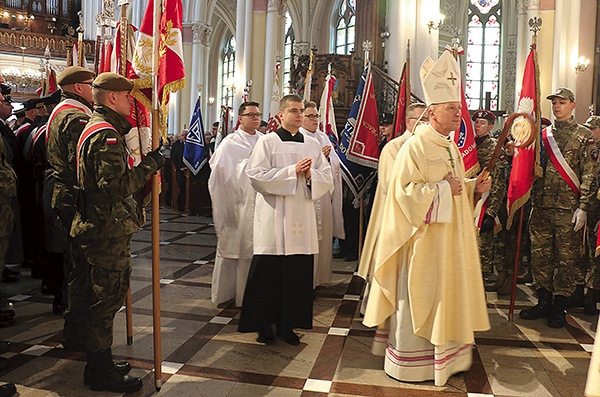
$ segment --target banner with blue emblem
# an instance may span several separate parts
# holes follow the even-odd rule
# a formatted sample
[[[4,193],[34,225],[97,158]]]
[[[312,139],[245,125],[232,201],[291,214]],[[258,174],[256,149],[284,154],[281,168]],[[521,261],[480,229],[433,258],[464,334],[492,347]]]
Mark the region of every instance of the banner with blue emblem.
[[[208,147],[206,144],[200,106],[200,98],[198,98],[196,103],[194,112],[191,121],[184,147],[183,161],[195,176],[206,163],[208,159]]]

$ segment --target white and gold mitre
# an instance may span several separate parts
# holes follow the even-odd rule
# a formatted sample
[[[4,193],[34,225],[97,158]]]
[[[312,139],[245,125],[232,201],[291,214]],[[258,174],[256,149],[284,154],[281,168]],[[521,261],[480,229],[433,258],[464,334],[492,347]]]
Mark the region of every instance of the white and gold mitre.
[[[460,83],[461,85],[459,66],[457,61],[449,51],[444,51],[437,61],[433,61],[429,56],[423,63],[420,70],[420,77],[422,82],[425,98],[427,105],[451,102],[461,102],[460,91]]]

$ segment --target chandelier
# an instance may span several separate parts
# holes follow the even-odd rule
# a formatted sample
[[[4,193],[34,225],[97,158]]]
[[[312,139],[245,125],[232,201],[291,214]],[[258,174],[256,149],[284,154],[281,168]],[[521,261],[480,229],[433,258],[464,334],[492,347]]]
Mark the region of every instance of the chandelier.
[[[13,94],[19,93],[26,94],[35,94],[37,89],[42,85],[42,72],[28,68],[24,68],[20,69],[15,67],[9,67],[4,69],[0,72],[7,82],[13,89]]]

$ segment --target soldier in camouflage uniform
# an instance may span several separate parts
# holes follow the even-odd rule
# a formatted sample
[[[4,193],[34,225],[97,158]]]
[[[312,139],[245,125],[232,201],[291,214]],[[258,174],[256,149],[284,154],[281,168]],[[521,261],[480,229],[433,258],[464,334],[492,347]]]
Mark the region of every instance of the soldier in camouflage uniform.
[[[572,115],[576,105],[574,93],[569,88],[560,88],[554,93],[546,98],[552,100],[552,110],[555,117],[555,123],[543,131],[544,150],[541,161],[543,176],[535,180],[532,192],[533,199],[530,226],[533,278],[539,301],[534,307],[520,311],[520,317],[524,319],[548,318],[548,326],[561,329],[566,323],[566,310],[569,298],[575,292],[576,286],[583,283],[584,274],[581,268],[581,250],[583,242],[583,229],[587,220],[587,212],[593,208],[597,187],[597,170],[598,150],[591,132],[586,128],[578,124]]]
[[[128,79],[113,73],[102,73],[93,82],[93,94],[95,109],[78,142],[77,154],[79,191],[78,203],[71,230],[71,236],[75,238],[88,265],[91,276],[91,283],[88,287],[85,296],[89,309],[86,343],[88,365],[91,369],[90,387],[94,390],[103,390],[119,392],[129,392],[139,390],[142,386],[142,379],[125,375],[116,368],[112,360],[113,323],[115,315],[123,304],[130,283],[131,267],[131,238],[144,222],[142,209],[132,195],[140,190],[151,176],[164,165],[164,159],[158,150],[151,152],[135,167],[131,167],[130,156],[123,137],[131,129],[131,125],[124,117],[129,115],[131,102],[130,91],[134,86]]]
[[[598,223],[600,220],[600,207],[597,200],[596,204],[589,215],[587,231],[588,255],[586,258],[586,263],[588,266],[586,285],[588,289],[585,296],[584,309],[584,313],[590,315],[595,315],[599,312],[596,307],[597,302],[600,301],[600,257],[595,257],[598,228]],[[590,116],[583,125],[592,131],[597,147],[600,151],[600,116]],[[598,170],[600,175],[600,166]]]
[[[66,68],[58,77],[57,81],[62,91],[61,101],[51,114],[47,127],[48,146],[47,151],[49,172],[54,183],[51,206],[58,216],[60,226],[63,232],[63,240],[57,239],[56,244],[63,244],[64,264],[64,293],[67,297],[67,308],[64,314],[63,345],[66,349],[74,351],[85,351],[84,336],[82,332],[87,321],[86,315],[88,308],[84,305],[83,292],[89,279],[89,274],[85,261],[73,257],[80,251],[74,248],[75,241],[69,236],[72,221],[76,210],[76,191],[77,185],[75,161],[77,142],[92,113],[92,97],[91,84],[95,74],[91,71],[79,66],[72,66]],[[53,188],[49,180],[45,188]]]
[[[492,185],[480,231],[479,240],[479,245],[482,271],[486,280],[493,271],[493,264],[504,258],[494,258],[495,235],[497,231],[495,228],[496,218],[499,212],[502,200],[506,193],[506,181],[503,177],[507,166],[505,157],[502,154],[498,159],[492,175]],[[476,136],[476,140],[478,159],[481,167],[486,167],[490,159],[498,141],[490,135],[496,119],[495,115],[490,110],[479,110],[474,113],[472,117]],[[503,272],[498,274],[498,281],[490,286],[494,291],[503,286],[506,279],[506,273]]]

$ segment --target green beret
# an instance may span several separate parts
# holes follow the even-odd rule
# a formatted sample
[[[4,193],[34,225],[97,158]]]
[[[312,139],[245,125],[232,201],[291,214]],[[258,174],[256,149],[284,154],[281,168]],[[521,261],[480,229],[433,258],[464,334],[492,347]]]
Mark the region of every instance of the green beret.
[[[57,79],[57,85],[66,85],[84,82],[86,80],[92,79],[96,76],[94,72],[85,68],[78,66],[69,66],[63,70],[60,74]]]
[[[131,91],[133,88],[133,83],[128,79],[118,74],[110,72],[106,72],[98,75],[93,82],[92,87],[104,89],[110,91]]]

